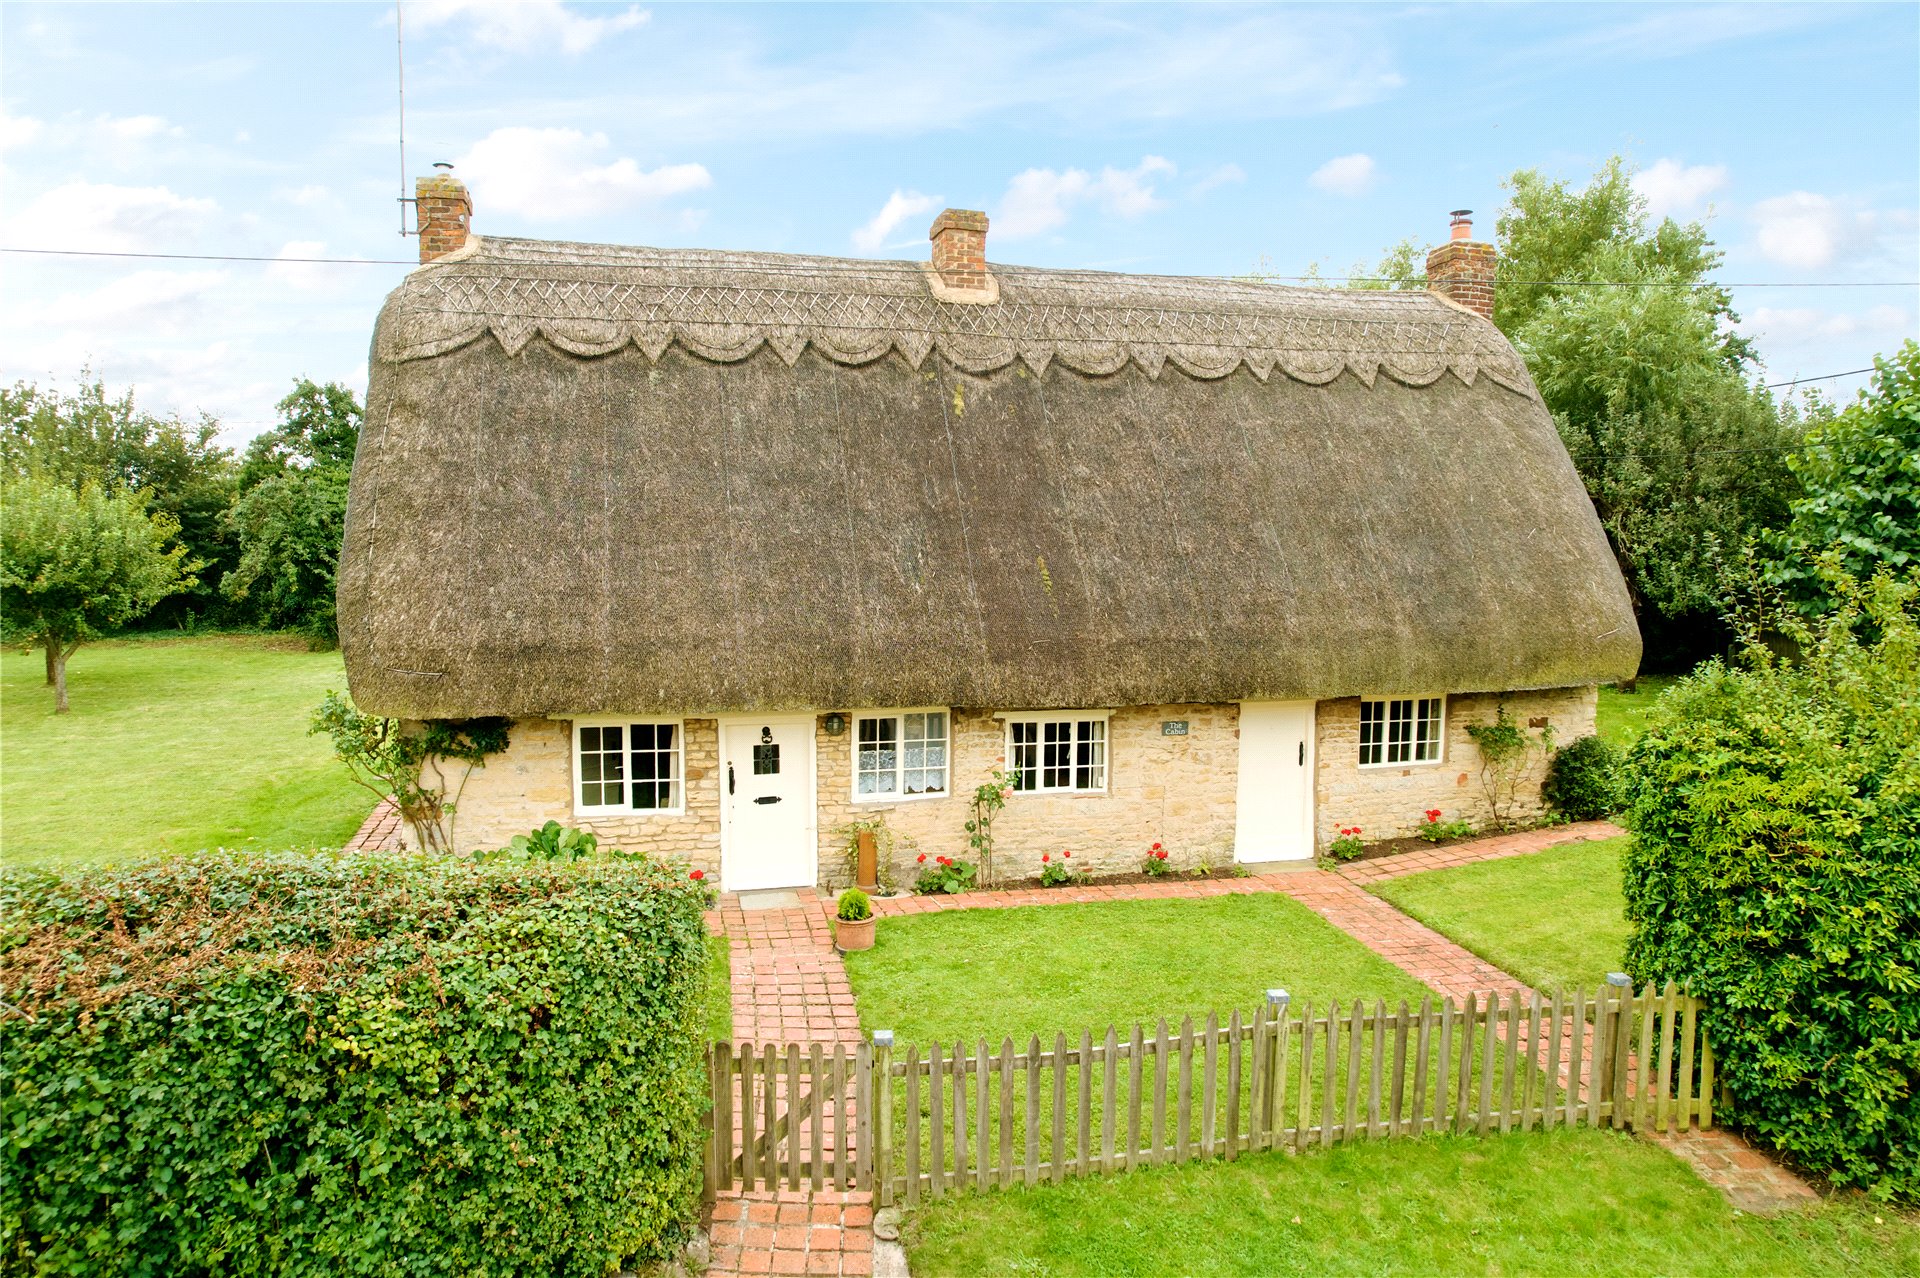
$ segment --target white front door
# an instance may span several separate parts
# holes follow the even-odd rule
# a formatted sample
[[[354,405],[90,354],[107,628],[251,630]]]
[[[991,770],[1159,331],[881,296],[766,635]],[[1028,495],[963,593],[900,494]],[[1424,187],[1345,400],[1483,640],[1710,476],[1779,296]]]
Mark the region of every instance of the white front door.
[[[817,878],[813,770],[813,721],[810,717],[725,720],[720,723],[721,755],[723,887],[730,891],[814,886]]]
[[[1239,766],[1236,808],[1235,859],[1240,862],[1262,862],[1311,858],[1313,850],[1314,701],[1290,702],[1242,702],[1240,708]]]

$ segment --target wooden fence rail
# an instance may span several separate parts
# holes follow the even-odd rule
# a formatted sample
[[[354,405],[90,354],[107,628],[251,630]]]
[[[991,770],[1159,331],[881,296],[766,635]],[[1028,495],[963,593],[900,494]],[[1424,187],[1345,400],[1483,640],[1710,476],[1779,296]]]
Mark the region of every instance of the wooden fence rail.
[[[1582,1124],[1657,1131],[1712,1126],[1714,1063],[1696,999],[1669,985],[1663,990],[1606,987],[1594,995],[1448,999],[1390,1011],[1383,1002],[1292,1008],[1283,997],[1245,1016],[1134,1029],[1041,1040],[917,1045],[713,1044],[706,1189],[873,1189],[882,1205],[952,1192],[1124,1171],[1135,1167],[1442,1131],[1484,1134]]]

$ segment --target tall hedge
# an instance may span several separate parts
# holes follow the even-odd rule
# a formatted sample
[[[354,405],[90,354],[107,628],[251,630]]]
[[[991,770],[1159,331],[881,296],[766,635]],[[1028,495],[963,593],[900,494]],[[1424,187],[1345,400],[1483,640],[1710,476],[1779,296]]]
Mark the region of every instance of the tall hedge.
[[[1920,1197],[1920,683],[1914,586],[1883,575],[1866,588],[1849,587],[1848,601],[1818,632],[1800,634],[1800,656],[1787,663],[1762,658],[1744,670],[1713,662],[1667,693],[1629,754],[1626,770],[1632,842],[1624,860],[1629,969],[1638,980],[1683,981],[1705,999],[1707,1023],[1738,1123],[1802,1164],[1890,1197]]]
[[[643,861],[573,866],[281,856],[183,861],[70,877],[0,876],[0,1039],[6,1066],[4,1177],[0,1177],[0,1268],[8,1272],[153,1274],[605,1274],[620,1260],[663,1255],[697,1214],[705,1085],[701,1032],[705,957],[702,888],[673,867]]]

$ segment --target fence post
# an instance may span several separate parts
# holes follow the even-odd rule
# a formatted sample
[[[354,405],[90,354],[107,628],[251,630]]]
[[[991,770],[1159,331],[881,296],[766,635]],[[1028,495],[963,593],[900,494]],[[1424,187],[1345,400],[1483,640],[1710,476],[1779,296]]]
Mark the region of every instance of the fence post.
[[[872,1132],[873,1164],[873,1189],[876,1204],[883,1207],[893,1205],[894,1193],[891,1160],[891,1062],[894,1034],[892,1030],[875,1030],[872,1037],[872,1082],[871,1091],[874,1101],[869,1113],[862,1116]]]
[[[1265,1040],[1260,1044],[1261,1058],[1259,1069],[1265,1084],[1262,1113],[1257,1126],[1262,1136],[1260,1149],[1271,1148],[1280,1143],[1279,1133],[1285,1122],[1284,1101],[1286,1062],[1287,1021],[1290,1005],[1290,992],[1282,987],[1272,987],[1265,991],[1267,1031]]]

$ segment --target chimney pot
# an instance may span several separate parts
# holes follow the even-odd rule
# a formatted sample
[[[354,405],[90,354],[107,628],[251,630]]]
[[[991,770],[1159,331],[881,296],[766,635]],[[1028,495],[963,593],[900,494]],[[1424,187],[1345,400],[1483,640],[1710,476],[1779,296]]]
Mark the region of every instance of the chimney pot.
[[[1428,289],[1490,320],[1493,316],[1497,253],[1493,245],[1472,240],[1471,210],[1461,209],[1450,212],[1450,239],[1429,252],[1426,263]]]
[[[420,263],[424,264],[455,252],[465,245],[469,235],[472,210],[471,198],[466,186],[452,174],[452,163],[435,162],[433,175],[417,179],[415,200]]]
[[[929,230],[932,263],[942,282],[949,288],[960,292],[985,294],[992,286],[984,254],[989,219],[983,211],[948,209],[938,215]]]

